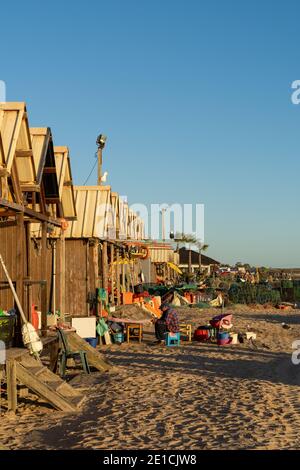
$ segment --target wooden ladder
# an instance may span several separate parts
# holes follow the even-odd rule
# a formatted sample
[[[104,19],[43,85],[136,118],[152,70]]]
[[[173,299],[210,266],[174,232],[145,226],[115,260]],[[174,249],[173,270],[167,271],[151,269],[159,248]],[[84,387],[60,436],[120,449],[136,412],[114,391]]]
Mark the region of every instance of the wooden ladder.
[[[85,397],[68,384],[29,354],[26,354],[21,357],[7,363],[7,383],[9,398],[8,409],[15,412],[17,408],[17,403],[16,382],[18,381],[32,391],[45,400],[58,410],[66,412],[74,412],[80,407]]]

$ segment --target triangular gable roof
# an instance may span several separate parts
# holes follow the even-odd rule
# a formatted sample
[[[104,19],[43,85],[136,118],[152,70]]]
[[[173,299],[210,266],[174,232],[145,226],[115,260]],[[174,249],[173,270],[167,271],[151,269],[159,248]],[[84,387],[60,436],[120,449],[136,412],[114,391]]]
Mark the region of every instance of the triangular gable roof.
[[[65,238],[95,238],[104,239],[108,238],[109,227],[110,227],[112,223],[110,207],[111,203],[111,190],[110,186],[75,186],[74,189],[76,209],[78,215],[77,220],[70,223],[65,233]]]
[[[38,184],[41,184],[43,172],[45,166],[48,147],[50,140],[51,136],[51,132],[49,128],[30,128],[30,133],[31,137],[34,162],[37,179]]]
[[[112,192],[111,195],[112,212],[114,228],[116,232],[116,236],[118,239],[119,235],[120,225],[120,220],[119,215],[120,217],[119,202],[119,194],[115,192]]]
[[[72,220],[76,219],[76,210],[75,205],[74,192],[71,169],[69,154],[69,149],[65,145],[60,147],[54,147],[55,161],[58,178],[59,190],[59,196],[62,203],[63,210],[64,216],[67,220]]]
[[[30,128],[30,129],[35,167],[37,175],[37,180],[40,185],[43,180],[46,201],[48,204],[60,202],[59,193],[58,177],[57,173],[51,129],[47,127],[45,128]]]
[[[1,157],[1,164],[7,171],[10,175],[13,166],[13,162],[16,161],[17,170],[20,184],[23,190],[29,190],[37,189],[36,178],[36,173],[35,169],[30,135],[26,107],[25,103],[13,103],[0,103],[0,131],[3,149]]]
[[[128,218],[129,212],[128,203],[121,198],[119,198],[119,224],[120,222],[119,238],[125,240],[128,238]]]
[[[0,170],[4,168],[5,166],[5,158],[3,145],[2,141],[1,132],[0,134]]]
[[[139,240],[143,240],[145,235],[144,233],[145,229],[145,227],[144,220],[139,217],[137,217],[136,222],[136,239]]]

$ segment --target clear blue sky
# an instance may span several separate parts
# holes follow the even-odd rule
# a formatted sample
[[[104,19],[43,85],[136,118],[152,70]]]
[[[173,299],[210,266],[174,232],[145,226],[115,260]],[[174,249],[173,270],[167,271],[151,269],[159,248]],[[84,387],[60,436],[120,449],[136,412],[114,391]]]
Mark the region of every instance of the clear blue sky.
[[[109,182],[115,191],[128,195],[129,202],[162,203],[204,203],[206,208],[205,224],[206,242],[210,244],[209,255],[224,261],[234,262],[240,260],[260,265],[300,266],[299,234],[300,230],[299,197],[299,179],[300,107],[291,103],[291,83],[300,77],[300,1],[168,0],[53,1],[45,2],[26,0],[2,4],[0,33],[1,55],[0,79],[6,80],[8,101],[27,101],[31,126],[51,126],[56,145],[68,145],[71,151],[73,176],[76,184],[83,184],[94,162],[95,140],[99,131],[107,134],[108,140],[104,155],[104,170],[109,171]],[[96,171],[90,181],[96,183]]]

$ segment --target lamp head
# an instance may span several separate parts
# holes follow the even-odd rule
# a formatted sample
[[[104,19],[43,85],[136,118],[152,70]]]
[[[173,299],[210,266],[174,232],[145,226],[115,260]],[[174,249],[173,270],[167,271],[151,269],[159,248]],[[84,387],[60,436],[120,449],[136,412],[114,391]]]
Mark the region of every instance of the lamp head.
[[[102,149],[106,146],[105,145],[107,138],[104,134],[100,134],[97,138],[96,143],[98,147],[98,148]]]

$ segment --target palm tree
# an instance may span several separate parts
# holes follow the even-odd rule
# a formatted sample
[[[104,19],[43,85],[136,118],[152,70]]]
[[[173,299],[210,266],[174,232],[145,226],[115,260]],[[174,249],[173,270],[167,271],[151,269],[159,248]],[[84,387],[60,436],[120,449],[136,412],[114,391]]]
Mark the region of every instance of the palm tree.
[[[199,252],[199,274],[201,277],[202,265],[202,251],[206,251],[209,247],[209,245],[207,244],[203,244],[200,242],[198,242],[197,245]]]
[[[195,236],[191,234],[177,233],[174,238],[174,240],[177,244],[177,249],[179,249],[179,244],[184,245],[188,244],[189,246],[188,257],[188,272],[189,276],[191,276],[192,266],[192,254],[191,245],[194,245],[198,247],[199,251],[199,263],[200,275],[201,273],[201,252],[207,250],[207,249],[209,245],[203,244]]]

